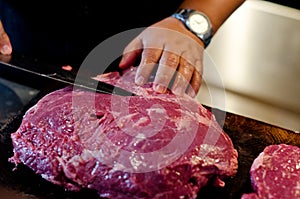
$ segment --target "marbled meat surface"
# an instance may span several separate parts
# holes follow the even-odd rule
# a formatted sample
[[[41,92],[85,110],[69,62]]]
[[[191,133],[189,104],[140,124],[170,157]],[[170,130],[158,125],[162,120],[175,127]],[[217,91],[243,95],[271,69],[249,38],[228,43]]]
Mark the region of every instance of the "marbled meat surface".
[[[45,96],[34,106],[27,111],[18,130],[11,135],[14,148],[14,155],[8,160],[16,165],[24,164],[33,170],[36,174],[53,183],[75,191],[85,188],[96,190],[100,197],[129,199],[140,198],[146,199],[161,198],[196,198],[198,192],[202,187],[210,184],[216,186],[225,186],[224,179],[235,175],[237,171],[237,153],[230,138],[217,123],[213,114],[196,101],[188,96],[178,97],[169,92],[165,94],[158,94],[153,91],[150,82],[142,87],[136,86],[133,81],[136,69],[132,68],[122,75],[116,72],[100,75],[97,79],[116,85],[134,92],[139,95],[125,97],[73,89],[69,87],[52,92]]]
[[[250,172],[250,176],[253,188],[255,191],[255,193],[250,193],[242,195],[242,199],[300,199],[300,148],[296,146],[285,144],[270,145],[265,148],[254,161],[251,167]]]

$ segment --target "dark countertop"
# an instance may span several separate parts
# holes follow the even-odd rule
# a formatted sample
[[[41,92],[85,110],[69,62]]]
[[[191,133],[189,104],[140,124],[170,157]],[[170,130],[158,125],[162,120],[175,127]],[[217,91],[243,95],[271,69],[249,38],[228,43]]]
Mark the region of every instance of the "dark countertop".
[[[33,97],[37,94],[38,90],[24,85],[19,84],[14,82],[0,77],[0,94],[1,92],[0,99],[0,127],[7,122],[7,119],[17,114]]]

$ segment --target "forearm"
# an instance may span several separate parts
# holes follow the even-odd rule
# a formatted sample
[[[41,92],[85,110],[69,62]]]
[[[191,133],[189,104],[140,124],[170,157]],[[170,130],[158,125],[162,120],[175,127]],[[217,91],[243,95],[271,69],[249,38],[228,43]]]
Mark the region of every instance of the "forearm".
[[[228,17],[246,0],[186,0],[181,4],[180,8],[187,8],[196,10],[200,11],[204,13],[208,16],[211,21],[213,28],[213,32],[215,33]]]

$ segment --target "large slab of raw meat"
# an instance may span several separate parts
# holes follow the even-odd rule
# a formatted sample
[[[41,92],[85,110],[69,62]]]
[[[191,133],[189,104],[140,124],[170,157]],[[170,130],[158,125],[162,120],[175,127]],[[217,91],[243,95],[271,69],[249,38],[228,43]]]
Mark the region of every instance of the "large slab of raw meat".
[[[27,111],[18,130],[11,135],[14,148],[14,156],[8,160],[15,164],[25,164],[37,174],[51,182],[64,187],[68,190],[76,191],[85,188],[97,190],[100,197],[129,199],[140,198],[146,199],[161,198],[196,198],[201,187],[209,185],[224,186],[224,179],[234,176],[238,170],[237,153],[230,138],[223,130],[216,121],[213,114],[196,101],[188,96],[178,97],[169,92],[165,94],[158,94],[153,91],[149,82],[143,87],[135,86],[133,80],[136,70],[132,68],[123,75],[115,72],[98,76],[98,79],[130,90],[138,94],[138,96],[117,96],[73,89],[69,87],[52,92],[42,98],[37,104]]]

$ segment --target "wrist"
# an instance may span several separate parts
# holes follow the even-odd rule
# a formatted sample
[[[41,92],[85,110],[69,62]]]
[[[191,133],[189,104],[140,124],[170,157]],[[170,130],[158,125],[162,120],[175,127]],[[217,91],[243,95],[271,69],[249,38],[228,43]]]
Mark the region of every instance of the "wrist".
[[[246,0],[184,0],[182,4],[181,3],[180,8],[189,9],[193,9],[202,12],[207,15],[211,22],[213,30],[213,34],[215,34],[220,27],[231,14]]]

